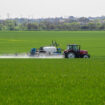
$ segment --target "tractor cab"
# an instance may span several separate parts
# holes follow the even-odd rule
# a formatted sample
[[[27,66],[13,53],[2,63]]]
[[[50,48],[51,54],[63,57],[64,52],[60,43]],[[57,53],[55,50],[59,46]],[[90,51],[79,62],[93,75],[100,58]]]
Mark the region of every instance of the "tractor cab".
[[[72,44],[74,45],[69,45],[67,46],[67,50],[76,51],[74,52],[79,52],[80,50],[80,45]]]
[[[89,58],[91,56],[87,54],[89,53],[85,50],[80,50],[80,45],[74,44],[69,44],[71,45],[67,45],[67,50],[64,51],[64,54],[65,58]]]

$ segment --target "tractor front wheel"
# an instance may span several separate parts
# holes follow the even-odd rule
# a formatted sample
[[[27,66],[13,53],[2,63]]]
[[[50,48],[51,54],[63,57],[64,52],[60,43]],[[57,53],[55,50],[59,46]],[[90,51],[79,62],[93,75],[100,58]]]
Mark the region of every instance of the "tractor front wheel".
[[[88,55],[83,55],[83,58],[90,58],[90,56]]]

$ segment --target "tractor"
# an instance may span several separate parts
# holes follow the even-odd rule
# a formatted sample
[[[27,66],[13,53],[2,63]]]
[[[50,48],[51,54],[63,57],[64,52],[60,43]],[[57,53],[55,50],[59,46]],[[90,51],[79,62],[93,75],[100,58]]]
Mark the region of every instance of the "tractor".
[[[64,51],[64,54],[65,58],[90,58],[90,54],[89,56],[88,51],[84,50],[80,50],[80,45],[74,44],[69,45],[67,46],[67,50]]]

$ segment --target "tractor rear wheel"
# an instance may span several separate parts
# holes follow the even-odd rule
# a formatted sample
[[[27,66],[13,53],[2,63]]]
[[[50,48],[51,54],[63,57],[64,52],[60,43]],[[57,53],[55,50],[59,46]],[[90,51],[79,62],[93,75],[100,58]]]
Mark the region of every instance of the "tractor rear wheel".
[[[67,58],[75,58],[75,54],[73,53],[68,53],[67,56]]]

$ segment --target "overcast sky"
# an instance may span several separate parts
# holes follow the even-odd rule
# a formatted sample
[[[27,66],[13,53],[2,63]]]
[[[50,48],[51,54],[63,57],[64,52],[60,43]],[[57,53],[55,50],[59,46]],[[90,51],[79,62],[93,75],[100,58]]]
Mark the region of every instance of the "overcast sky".
[[[91,16],[95,17],[96,16],[100,16],[105,15],[105,0],[0,0],[0,18],[7,18],[7,15],[8,14],[9,14],[8,16],[11,17],[28,17],[32,18],[33,16],[33,18],[52,17],[57,17],[64,16],[62,17],[73,16],[79,17],[83,16],[87,16],[85,17]]]

